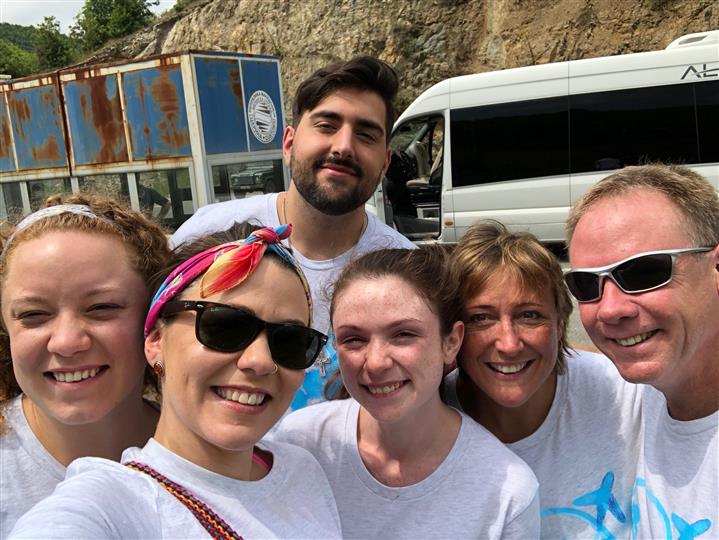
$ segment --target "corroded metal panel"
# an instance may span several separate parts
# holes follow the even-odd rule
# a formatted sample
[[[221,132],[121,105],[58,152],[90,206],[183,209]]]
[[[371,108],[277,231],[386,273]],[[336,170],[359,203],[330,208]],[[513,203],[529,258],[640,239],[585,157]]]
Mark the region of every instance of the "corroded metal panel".
[[[250,151],[256,151],[280,149],[284,126],[280,86],[279,62],[273,61],[242,58],[241,62],[246,115],[249,135],[249,145]]]
[[[128,155],[116,74],[106,76],[97,76],[65,82],[63,86],[73,155],[75,164],[97,164],[123,162],[128,161]]]
[[[0,92],[0,172],[7,172],[15,170],[12,146],[12,141],[10,133],[10,123],[7,108],[5,102],[4,95]]]
[[[8,100],[19,169],[36,169],[68,166],[57,87],[53,85],[46,85],[13,90],[8,93]]]
[[[191,149],[187,118],[184,102],[184,88],[179,65],[169,65],[126,73],[123,77],[123,90],[125,101],[125,110],[130,130],[133,159],[144,159],[149,160],[168,157],[191,156]]]
[[[194,62],[202,121],[202,128],[207,154],[215,154],[241,152],[247,152],[247,131],[245,121],[243,93],[238,59],[195,57]]]

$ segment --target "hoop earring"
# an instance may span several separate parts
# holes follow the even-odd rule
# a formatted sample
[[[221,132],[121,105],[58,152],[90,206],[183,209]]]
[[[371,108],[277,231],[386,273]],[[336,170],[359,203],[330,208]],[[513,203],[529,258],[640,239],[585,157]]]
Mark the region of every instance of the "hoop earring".
[[[164,366],[162,362],[163,361],[157,361],[153,364],[152,368],[154,373],[160,378],[164,376]]]

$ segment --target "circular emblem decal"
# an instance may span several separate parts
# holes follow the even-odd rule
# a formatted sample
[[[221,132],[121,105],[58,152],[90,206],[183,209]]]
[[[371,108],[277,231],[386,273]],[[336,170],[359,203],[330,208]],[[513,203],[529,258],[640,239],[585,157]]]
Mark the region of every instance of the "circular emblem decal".
[[[275,107],[269,95],[265,91],[258,90],[251,95],[248,105],[248,116],[250,129],[255,138],[266,144],[272,142],[275,137],[277,129],[277,115]]]

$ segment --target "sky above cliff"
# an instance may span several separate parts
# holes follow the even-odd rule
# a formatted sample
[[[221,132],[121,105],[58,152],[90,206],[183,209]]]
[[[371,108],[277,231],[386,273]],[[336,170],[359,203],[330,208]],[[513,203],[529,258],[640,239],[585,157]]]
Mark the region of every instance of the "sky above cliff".
[[[70,25],[74,23],[74,19],[84,5],[84,0],[0,0],[0,22],[22,25],[35,25],[40,24],[45,16],[55,16],[60,23],[62,33],[68,33]],[[157,14],[161,13],[174,6],[175,0],[161,0],[159,6],[152,6],[151,10]]]

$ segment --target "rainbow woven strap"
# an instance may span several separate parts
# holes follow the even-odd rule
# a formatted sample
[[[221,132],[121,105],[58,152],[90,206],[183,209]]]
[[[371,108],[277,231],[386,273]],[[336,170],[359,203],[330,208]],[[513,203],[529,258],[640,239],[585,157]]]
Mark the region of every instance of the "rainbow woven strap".
[[[165,489],[174,496],[188,508],[213,539],[222,539],[243,540],[241,536],[234,531],[227,523],[218,516],[203,502],[183,487],[169,479],[149,466],[142,463],[133,461],[126,463],[126,466],[132,469],[145,474],[153,478]]]

